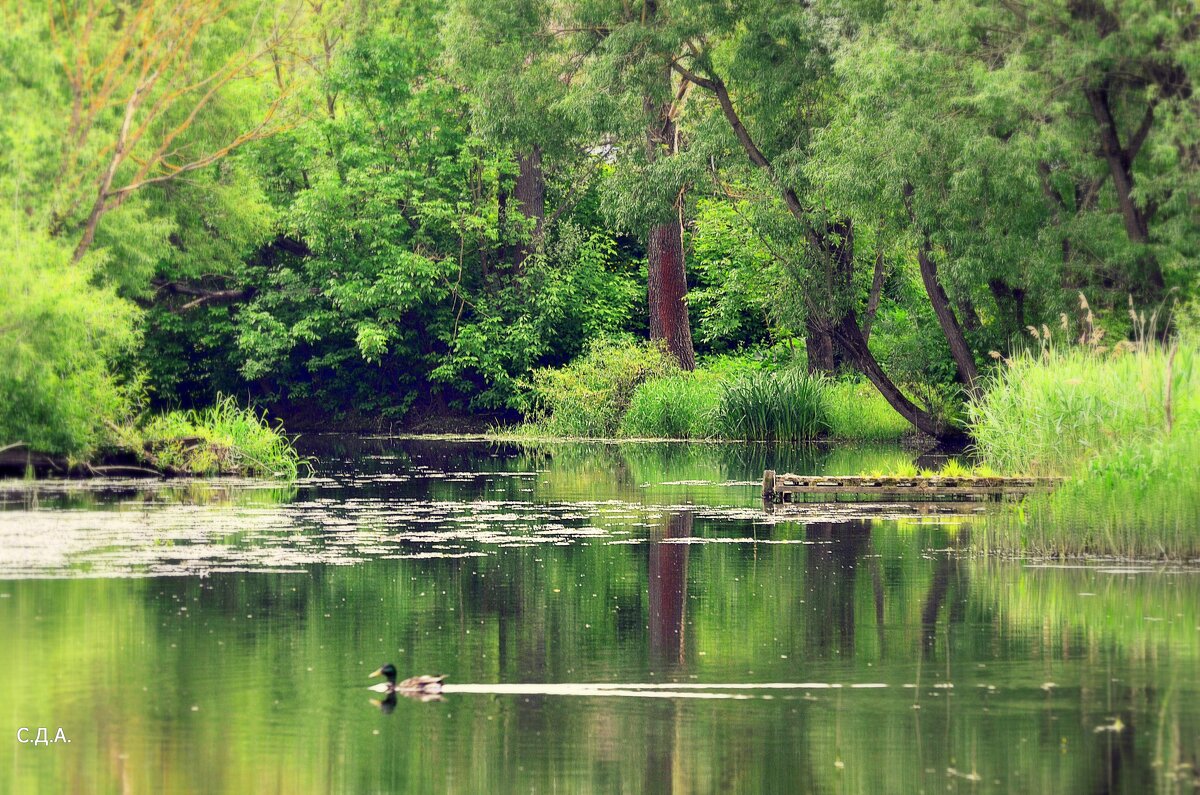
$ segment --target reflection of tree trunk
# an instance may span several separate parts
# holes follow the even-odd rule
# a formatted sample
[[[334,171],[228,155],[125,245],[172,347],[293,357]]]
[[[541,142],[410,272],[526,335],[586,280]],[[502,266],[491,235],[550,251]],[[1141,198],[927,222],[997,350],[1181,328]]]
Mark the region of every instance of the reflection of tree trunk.
[[[923,656],[929,656],[932,652],[936,642],[937,622],[939,613],[945,601],[949,585],[951,562],[949,555],[943,555],[939,560],[934,572],[929,592],[922,607],[921,618],[923,641]]]
[[[869,559],[869,565],[872,581],[877,637],[880,657],[885,654],[885,640],[886,636],[884,623],[885,619],[884,586],[883,586],[881,570],[878,557],[873,554]]]
[[[688,544],[661,543],[663,539],[687,538],[692,535],[694,514],[690,511],[680,511],[669,514],[665,525],[652,531],[648,565],[649,605],[650,610],[649,623],[651,658],[661,665],[682,665],[685,661],[685,625],[686,617]]]
[[[858,562],[870,544],[871,524],[862,520],[843,523],[813,522],[805,526],[805,540],[827,542],[809,546],[805,565],[804,598],[811,611],[806,627],[806,647],[810,655],[825,658],[832,657],[835,652],[845,655],[853,655],[855,632],[854,596]]]

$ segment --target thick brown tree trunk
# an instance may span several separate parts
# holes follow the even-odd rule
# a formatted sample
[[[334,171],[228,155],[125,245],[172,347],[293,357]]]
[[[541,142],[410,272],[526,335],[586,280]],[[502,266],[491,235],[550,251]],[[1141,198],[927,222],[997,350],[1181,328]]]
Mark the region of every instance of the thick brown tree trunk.
[[[545,198],[546,188],[542,164],[542,150],[536,143],[529,151],[518,156],[518,174],[511,196],[520,214],[533,222],[532,228],[528,230],[528,238],[512,246],[508,258],[515,265],[520,265],[539,244],[543,230],[545,211]]]
[[[685,371],[695,370],[695,359],[687,301],[687,289],[683,242],[683,191],[675,199],[671,221],[650,226],[647,237],[648,293],[650,340],[663,340],[670,353]],[[674,116],[673,103],[660,101],[647,94],[642,103],[651,123],[647,129],[647,158],[651,163],[661,157],[672,157],[679,151],[680,139]],[[647,0],[644,10],[648,20],[657,13],[657,3],[653,0]],[[662,75],[671,96],[672,70],[668,63],[664,68]]]
[[[684,370],[695,370],[695,358],[686,299],[687,289],[682,240],[682,225],[678,215],[674,221],[651,227],[647,247],[648,269],[648,294],[650,339],[664,341],[669,352]]]
[[[811,310],[805,320],[805,333],[807,356],[807,372],[812,373],[833,374],[836,367],[835,347],[833,339],[828,330],[828,324],[820,322]]]

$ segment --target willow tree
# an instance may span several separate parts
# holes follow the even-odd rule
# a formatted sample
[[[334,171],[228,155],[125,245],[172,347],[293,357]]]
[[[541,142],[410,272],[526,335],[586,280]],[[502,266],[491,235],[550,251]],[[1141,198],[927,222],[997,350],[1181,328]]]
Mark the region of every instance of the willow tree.
[[[572,121],[592,155],[609,165],[602,189],[604,214],[616,229],[637,234],[644,241],[647,258],[647,298],[650,338],[661,341],[684,369],[694,369],[695,359],[687,302],[687,285],[683,234],[688,186],[694,181],[693,163],[686,157],[687,142],[678,124],[692,86],[670,69],[677,54],[674,28],[687,4],[652,0],[635,3],[600,0],[580,3],[547,3],[543,8],[547,23],[544,33],[564,51],[565,59],[560,75],[566,91],[557,110]]]
[[[296,13],[271,3],[239,3],[232,0],[150,0],[128,8],[96,3],[51,5],[48,10],[49,38],[63,66],[69,97],[70,120],[63,142],[59,201],[53,228],[78,234],[73,260],[78,263],[92,247],[101,220],[139,192],[217,163],[245,144],[273,135],[288,124],[283,111],[291,86],[271,82],[268,76],[276,73],[284,44],[296,20]],[[215,138],[198,133],[225,94],[245,90],[248,83],[255,85],[254,111],[238,129],[224,130]]]

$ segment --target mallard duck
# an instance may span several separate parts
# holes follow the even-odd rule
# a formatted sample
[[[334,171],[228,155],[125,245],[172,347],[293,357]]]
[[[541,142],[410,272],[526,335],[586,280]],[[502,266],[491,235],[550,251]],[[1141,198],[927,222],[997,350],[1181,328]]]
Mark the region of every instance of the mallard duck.
[[[431,696],[440,694],[442,690],[442,685],[445,675],[432,676],[428,675],[420,675],[397,682],[397,670],[393,664],[387,663],[371,673],[370,677],[384,677],[387,681],[384,692],[393,693],[410,696]]]

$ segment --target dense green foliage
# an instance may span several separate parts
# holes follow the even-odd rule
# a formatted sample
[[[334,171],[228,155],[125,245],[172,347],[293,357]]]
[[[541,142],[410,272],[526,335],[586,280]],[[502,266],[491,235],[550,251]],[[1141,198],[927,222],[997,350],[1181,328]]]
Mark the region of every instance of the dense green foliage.
[[[678,372],[678,368],[659,346],[627,341],[601,341],[567,367],[560,369],[544,368],[533,373],[532,387],[535,416],[540,418],[528,432],[537,435],[572,437],[610,437],[615,435],[638,388],[650,379],[661,378]]]
[[[476,425],[532,419],[547,434],[895,438],[904,423],[951,438],[973,417],[983,445],[1004,468],[1066,470],[1080,457],[1052,442],[1080,428],[1079,445],[1141,433],[1136,416],[1108,417],[1102,395],[1123,376],[1073,371],[1073,359],[1024,366],[1031,328],[1119,343],[1137,332],[1135,318],[1177,304],[1176,318],[1195,314],[1200,256],[1200,17],[1189,1],[999,3],[994,0],[896,3],[663,0],[653,3],[422,0],[301,4],[239,0],[148,0],[129,12],[39,0],[0,11],[1,245],[13,272],[0,299],[0,441],[87,456],[141,410],[198,409],[234,393],[299,427],[404,427],[434,417],[477,415]],[[686,314],[703,374],[682,376],[657,352],[610,341],[655,337],[686,370],[692,363],[663,332],[666,305]],[[1028,419],[1012,380],[1062,368],[1045,379],[1055,420]],[[663,297],[662,248],[677,243],[686,296]],[[808,369],[824,381],[772,373]]]
[[[43,233],[29,229],[9,212],[0,212],[0,258],[5,262],[4,286],[0,292],[0,401],[0,439],[5,443],[22,442],[36,450],[88,454],[111,435],[107,424],[124,417],[130,409],[130,385],[121,385],[111,369],[118,356],[128,353],[137,342],[137,308],[116,296],[113,289],[94,287],[90,267],[69,267],[70,251]]]
[[[775,369],[741,359],[715,359],[692,372],[679,372],[659,349],[633,344],[604,343],[565,368],[541,370],[534,374],[533,391],[540,418],[517,429],[522,436],[587,437],[616,435],[633,438],[728,439],[763,441],[809,441],[823,438],[862,441],[896,440],[912,429],[869,385],[853,381],[837,381],[794,368]]]

